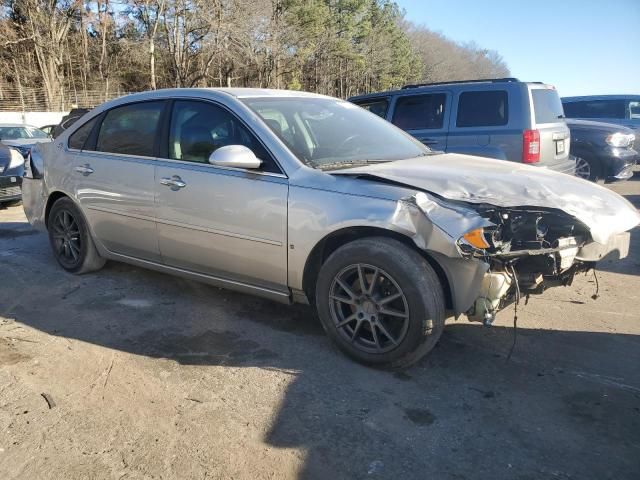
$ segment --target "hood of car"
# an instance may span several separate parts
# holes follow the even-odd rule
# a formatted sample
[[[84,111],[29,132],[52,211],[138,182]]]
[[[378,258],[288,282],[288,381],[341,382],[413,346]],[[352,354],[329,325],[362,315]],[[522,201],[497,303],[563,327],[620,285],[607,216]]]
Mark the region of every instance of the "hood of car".
[[[512,162],[459,154],[442,154],[411,159],[365,165],[330,172],[335,175],[348,175],[379,179],[418,189],[446,199],[474,204],[488,204],[500,207],[532,207],[558,209],[578,219],[590,229],[594,241],[605,244],[612,235],[627,231],[640,223],[640,214],[630,202],[606,188],[578,178],[546,169]]]
[[[41,143],[48,143],[52,141],[50,138],[23,138],[19,139],[11,139],[1,140],[4,145],[15,147],[30,147],[36,144]]]
[[[621,125],[595,121],[571,119],[566,119],[567,126],[572,130],[576,130],[599,131],[606,134],[619,132],[627,134],[634,133],[632,129]]]

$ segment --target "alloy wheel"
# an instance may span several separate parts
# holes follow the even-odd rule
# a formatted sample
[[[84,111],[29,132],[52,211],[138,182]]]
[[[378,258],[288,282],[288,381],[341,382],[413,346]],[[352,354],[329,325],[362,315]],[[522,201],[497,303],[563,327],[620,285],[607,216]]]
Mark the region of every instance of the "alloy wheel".
[[[384,353],[394,349],[402,343],[409,326],[409,308],[406,296],[396,281],[383,269],[371,265],[358,263],[345,267],[334,277],[329,293],[330,311],[333,322],[340,335],[355,347],[367,353]]]
[[[591,178],[591,166],[587,161],[579,157],[576,159],[575,176],[588,180]]]
[[[55,252],[60,261],[66,266],[71,267],[75,266],[81,259],[82,243],[79,225],[71,212],[65,208],[57,211],[51,225],[51,236],[53,241]]]

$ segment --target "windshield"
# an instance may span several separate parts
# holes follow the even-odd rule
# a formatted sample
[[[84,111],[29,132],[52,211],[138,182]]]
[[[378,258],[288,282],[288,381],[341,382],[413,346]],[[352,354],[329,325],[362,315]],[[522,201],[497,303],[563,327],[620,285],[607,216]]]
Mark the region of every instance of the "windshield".
[[[345,101],[320,98],[251,98],[243,100],[245,104],[259,115],[270,128],[302,162],[315,168],[328,169],[355,164],[411,158],[429,154],[430,150],[419,142],[379,117]]]
[[[0,127],[0,140],[15,140],[19,139],[40,138],[48,138],[46,133],[36,128],[30,127],[25,127],[18,126],[14,127]]]
[[[531,90],[535,119],[536,123],[556,123],[560,119],[564,118],[564,113],[562,104],[557,92],[555,89],[537,88]]]

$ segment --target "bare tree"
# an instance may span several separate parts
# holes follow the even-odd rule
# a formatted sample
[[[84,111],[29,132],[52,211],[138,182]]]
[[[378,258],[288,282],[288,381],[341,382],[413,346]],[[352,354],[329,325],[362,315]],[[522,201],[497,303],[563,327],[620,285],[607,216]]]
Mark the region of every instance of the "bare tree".
[[[499,54],[474,44],[459,44],[438,33],[406,22],[400,9],[392,0],[0,0],[4,7],[0,12],[0,100],[12,95],[17,106],[19,90],[24,102],[38,103],[44,97],[47,108],[62,108],[69,103],[64,96],[71,96],[75,101],[90,105],[123,92],[167,87],[212,86],[251,86],[302,89],[343,97],[358,93],[389,89],[411,82],[506,76],[508,69]],[[15,72],[17,68],[21,72],[19,85]]]

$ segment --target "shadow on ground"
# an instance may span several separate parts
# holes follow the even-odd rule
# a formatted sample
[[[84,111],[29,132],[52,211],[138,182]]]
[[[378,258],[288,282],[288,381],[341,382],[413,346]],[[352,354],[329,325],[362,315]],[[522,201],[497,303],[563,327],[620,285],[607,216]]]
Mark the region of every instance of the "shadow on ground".
[[[640,442],[640,337],[631,335],[520,329],[513,359],[505,360],[513,338],[512,329],[496,327],[489,329],[463,322],[450,324],[434,352],[416,367],[404,372],[377,371],[354,364],[331,347],[310,307],[286,306],[123,265],[111,264],[98,274],[81,277],[62,275],[47,252],[30,264],[40,273],[32,276],[29,269],[19,271],[22,278],[44,293],[37,303],[23,301],[10,305],[6,298],[0,302],[0,311],[16,321],[47,333],[137,355],[174,360],[182,365],[250,367],[291,372],[295,375],[263,441],[275,447],[304,449],[308,452],[300,478],[436,478],[440,479],[637,478],[640,468],[636,460]],[[19,258],[5,257],[10,277],[18,274]],[[45,247],[46,238],[38,237],[38,246]]]

